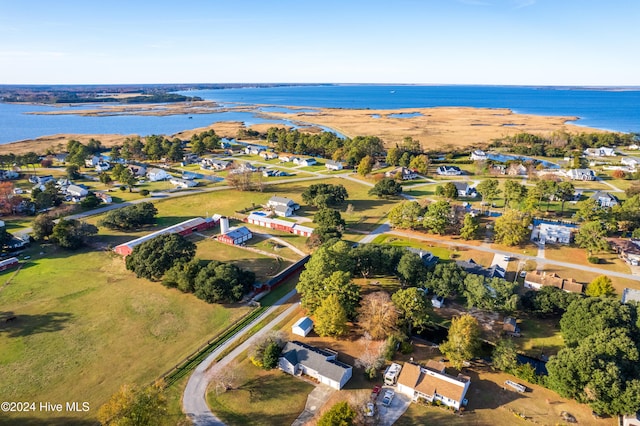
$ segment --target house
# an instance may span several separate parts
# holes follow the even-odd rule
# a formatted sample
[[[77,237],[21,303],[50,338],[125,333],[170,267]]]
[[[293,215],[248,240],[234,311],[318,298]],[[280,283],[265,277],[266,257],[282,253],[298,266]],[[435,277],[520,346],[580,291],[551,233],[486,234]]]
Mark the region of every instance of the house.
[[[605,191],[597,191],[589,198],[595,200],[601,208],[607,208],[612,207],[619,204],[619,201],[615,195]]]
[[[569,244],[571,239],[571,234],[574,228],[558,224],[548,223],[543,222],[534,228],[532,235],[532,239],[537,239],[541,245],[545,245],[547,242],[563,244]]]
[[[35,184],[39,185],[43,185],[47,183],[49,181],[54,180],[54,176],[50,175],[34,176],[36,175],[29,177],[29,182]]]
[[[296,376],[304,374],[309,376],[321,383],[338,390],[342,388],[352,376],[352,367],[337,360],[337,352],[327,349],[322,349],[296,341],[291,341],[286,344],[281,353],[278,364],[279,368],[286,373]]]
[[[0,261],[0,271],[4,271],[18,266],[19,262],[18,258],[14,257],[13,257]]]
[[[640,411],[635,414],[628,414],[621,417],[621,421],[620,425],[623,426],[640,426]]]
[[[596,179],[596,176],[594,171],[590,169],[572,169],[567,172],[567,176],[572,180],[592,181]]]
[[[503,323],[503,332],[508,335],[510,336],[519,337],[520,335],[520,329],[517,325],[517,321],[516,318],[510,317],[505,317]]]
[[[66,189],[66,194],[71,196],[74,197],[80,198],[85,197],[88,195],[88,190],[78,185],[70,184],[72,185],[67,186]]]
[[[526,176],[528,173],[528,169],[523,164],[519,164],[513,163],[507,168],[506,173],[511,176]]]
[[[199,232],[210,228],[220,221],[219,219],[198,217],[196,218],[190,219],[160,230],[154,232],[142,237],[135,239],[123,244],[117,246],[113,249],[118,255],[126,256],[130,254],[136,246],[152,239],[158,236],[165,234],[176,233],[183,236],[188,235],[194,232]]]
[[[539,291],[543,286],[552,286],[567,292],[581,293],[583,290],[583,286],[572,279],[566,280],[553,273],[549,273],[538,271],[532,271],[527,273],[524,279],[524,287]]]
[[[248,146],[245,147],[244,152],[247,154],[255,155],[259,155],[261,153],[259,152],[265,151],[265,148],[264,147],[248,145]]]
[[[88,168],[92,168],[94,167],[102,161],[101,157],[93,155],[94,156],[88,157],[90,158],[85,159],[85,166]]]
[[[230,161],[226,161],[217,159],[209,158],[205,158],[200,161],[200,165],[201,169],[202,169],[225,170],[230,167],[231,163]]]
[[[132,172],[135,177],[142,177],[146,176],[147,171],[146,167],[141,165],[130,164],[126,166]]]
[[[494,164],[490,166],[489,172],[493,175],[504,175],[507,173],[507,169],[505,165],[498,164]]]
[[[487,155],[484,151],[480,150],[475,150],[471,153],[470,158],[471,160],[476,161],[484,161],[488,159]]]
[[[392,170],[385,172],[385,177],[390,178],[394,178],[400,175],[402,180],[412,180],[418,178],[418,174],[411,170],[405,167],[399,167]]]
[[[477,195],[475,188],[469,186],[468,183],[464,182],[454,182],[454,184],[456,188],[458,193],[458,197],[476,197]]]
[[[279,170],[270,169],[266,169],[262,172],[264,177],[278,177],[289,176],[290,174],[286,172]]]
[[[108,194],[104,192],[95,192],[96,197],[100,199],[103,203],[108,204],[113,202],[112,197]]]
[[[627,166],[632,169],[634,169],[640,164],[640,160],[636,158],[632,157],[623,157],[621,160],[621,164]]]
[[[157,168],[153,168],[149,170],[148,169],[147,176],[149,180],[149,181],[154,182],[159,181],[166,180],[171,178],[171,175],[164,170],[162,169]]]
[[[252,233],[249,229],[243,226],[231,230],[217,237],[217,240],[224,243],[232,245],[240,245],[245,242],[249,240],[253,237]]]
[[[465,397],[470,385],[470,378],[460,374],[456,377],[446,374],[443,369],[438,371],[433,363],[430,367],[424,367],[409,362],[404,364],[397,383],[397,392],[405,395],[415,402],[424,401],[433,402],[438,401],[442,404],[457,410],[466,402]]]
[[[292,215],[294,211],[299,210],[300,206],[292,200],[288,198],[276,196],[272,196],[268,201],[267,206],[269,207],[279,216],[287,217]]]
[[[111,167],[110,163],[102,161],[95,165],[95,169],[97,172],[101,172],[108,171]]]
[[[328,160],[325,163],[325,167],[329,170],[336,171],[343,170],[344,167],[342,162],[338,161]]]
[[[292,333],[304,337],[308,336],[307,335],[313,328],[314,323],[310,318],[305,316],[299,319],[292,327]]]
[[[278,158],[278,155],[272,151],[261,150],[258,155],[264,159],[267,160],[275,159]]]
[[[454,176],[461,175],[462,173],[461,169],[459,167],[455,166],[439,166],[436,171],[437,175],[448,176]]]
[[[638,150],[640,149],[640,145],[636,144],[632,144],[628,146],[628,150]]]
[[[602,147],[598,148],[588,148],[584,150],[584,154],[589,157],[605,157],[616,156],[616,153],[614,148],[606,147]]]
[[[300,158],[294,157],[292,160],[294,164],[296,164],[304,167],[311,166],[317,164],[317,162],[314,157],[313,159],[312,157],[308,158]]]
[[[185,189],[197,186],[198,184],[199,183],[194,180],[184,179],[181,178],[171,177],[169,181],[169,182],[177,188]]]
[[[617,253],[620,258],[630,265],[635,266],[640,265],[640,240],[631,240],[619,238],[609,238],[608,240],[611,246]]]
[[[624,288],[622,295],[621,302],[624,304],[631,302],[635,302],[640,303],[640,290],[628,288]]]
[[[0,180],[7,180],[16,179],[19,177],[19,173],[13,170],[0,170]]]
[[[431,269],[435,267],[439,260],[439,256],[434,256],[431,252],[416,248],[410,247],[405,247],[406,250],[414,253],[418,255],[427,269]]]
[[[481,265],[476,263],[472,258],[468,261],[461,260],[456,262],[456,264],[468,273],[479,275],[489,278],[505,278],[506,270],[497,264],[490,267],[486,268]]]

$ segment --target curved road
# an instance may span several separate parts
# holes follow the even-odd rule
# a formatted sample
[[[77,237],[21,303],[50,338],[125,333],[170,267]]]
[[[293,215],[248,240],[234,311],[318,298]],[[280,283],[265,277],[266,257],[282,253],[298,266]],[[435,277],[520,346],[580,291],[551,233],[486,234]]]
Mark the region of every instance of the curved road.
[[[183,411],[196,426],[224,426],[225,424],[212,413],[206,401],[207,389],[217,373],[226,367],[243,352],[247,350],[255,341],[268,333],[294,311],[298,308],[298,302],[292,303],[287,309],[266,325],[258,332],[236,348],[218,362],[214,364],[215,359],[228,348],[240,340],[246,332],[262,321],[296,294],[296,290],[294,289],[246,326],[232,338],[219,347],[197,366],[189,379],[183,395],[182,406]]]

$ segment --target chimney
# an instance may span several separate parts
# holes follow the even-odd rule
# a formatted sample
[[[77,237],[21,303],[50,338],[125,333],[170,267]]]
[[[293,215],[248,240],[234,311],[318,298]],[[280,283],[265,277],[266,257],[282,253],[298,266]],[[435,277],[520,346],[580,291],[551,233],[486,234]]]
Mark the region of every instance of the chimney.
[[[227,217],[226,216],[222,216],[220,219],[220,233],[221,235],[226,234],[229,230],[229,221]]]

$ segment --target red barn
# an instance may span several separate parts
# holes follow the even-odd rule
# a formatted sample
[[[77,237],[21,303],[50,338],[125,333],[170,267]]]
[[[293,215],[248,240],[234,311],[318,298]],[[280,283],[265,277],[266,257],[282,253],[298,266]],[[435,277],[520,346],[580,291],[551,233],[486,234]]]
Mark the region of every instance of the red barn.
[[[17,257],[13,257],[0,261],[0,271],[4,271],[8,269],[10,269],[19,265],[19,261]]]

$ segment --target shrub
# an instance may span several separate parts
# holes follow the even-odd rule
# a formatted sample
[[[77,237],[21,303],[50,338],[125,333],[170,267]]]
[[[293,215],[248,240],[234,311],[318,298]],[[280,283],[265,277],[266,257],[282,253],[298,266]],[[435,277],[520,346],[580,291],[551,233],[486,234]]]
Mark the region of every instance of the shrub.
[[[595,264],[599,264],[600,260],[598,257],[594,256],[589,256],[587,259],[589,263]]]
[[[140,191],[140,195],[144,196],[145,197],[149,195],[149,190],[145,189],[143,189]]]
[[[410,341],[402,341],[400,345],[400,352],[405,355],[408,354],[412,353],[414,348]]]
[[[123,192],[127,190],[127,187],[123,185],[118,188]]]

